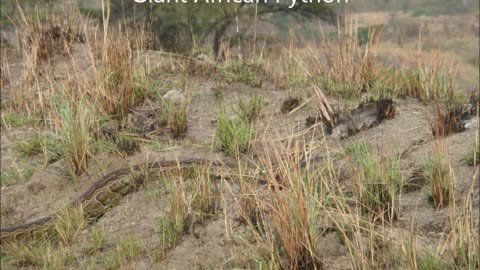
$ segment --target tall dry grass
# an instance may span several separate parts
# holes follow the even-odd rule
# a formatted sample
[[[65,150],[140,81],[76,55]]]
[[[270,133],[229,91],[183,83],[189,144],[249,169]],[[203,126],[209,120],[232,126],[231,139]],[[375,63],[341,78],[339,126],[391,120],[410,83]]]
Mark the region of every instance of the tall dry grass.
[[[132,106],[141,102],[146,96],[147,87],[138,87],[146,82],[146,66],[134,68],[133,60],[135,52],[133,48],[143,48],[151,44],[151,33],[138,25],[130,28],[119,25],[118,29],[109,30],[109,11],[107,7],[103,19],[105,28],[101,29],[91,20],[83,15],[75,8],[65,4],[64,10],[32,8],[28,6],[18,5],[18,16],[13,19],[20,37],[24,41],[21,48],[24,68],[22,82],[19,87],[12,87],[12,95],[14,99],[13,109],[41,117],[41,122],[55,134],[55,141],[61,150],[62,155],[67,161],[73,174],[78,175],[86,171],[90,157],[94,154],[94,141],[100,119],[111,119],[123,121]]]

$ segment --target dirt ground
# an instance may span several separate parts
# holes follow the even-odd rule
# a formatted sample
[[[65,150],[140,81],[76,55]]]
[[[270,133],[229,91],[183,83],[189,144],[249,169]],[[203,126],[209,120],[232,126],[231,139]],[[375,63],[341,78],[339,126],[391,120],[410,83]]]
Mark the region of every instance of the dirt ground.
[[[175,158],[200,157],[215,160],[232,159],[219,150],[215,142],[216,118],[221,108],[221,104],[215,94],[216,83],[207,77],[187,77],[187,86],[183,93],[191,99],[188,121],[188,130],[184,138],[178,141],[170,140],[165,133],[155,138],[159,145],[142,144],[141,150],[128,158],[103,154],[92,159],[87,173],[73,180],[68,177],[67,163],[62,159],[45,167],[42,154],[25,159],[21,155],[16,143],[43,132],[40,128],[26,126],[9,128],[2,124],[1,137],[1,169],[31,167],[33,174],[27,181],[20,181],[13,185],[1,187],[2,227],[15,225],[47,215],[64,206],[78,196],[103,175],[113,170],[159,158]],[[401,160],[401,173],[407,178],[436,150],[429,122],[432,116],[433,104],[426,104],[412,98],[396,99],[397,112],[394,119],[384,121],[379,125],[343,140],[336,140],[327,136],[325,141],[319,129],[307,129],[304,122],[308,116],[315,116],[318,110],[309,95],[309,89],[280,90],[266,81],[262,87],[254,88],[242,83],[225,84],[223,92],[225,108],[231,108],[241,100],[256,95],[265,99],[266,103],[259,121],[260,125],[256,142],[269,138],[281,141],[294,134],[303,133],[305,138],[321,145],[328,145],[333,153],[342,151],[344,147],[360,140],[367,142],[386,155],[398,155],[412,148]],[[231,191],[239,188],[238,184],[230,182],[232,186],[227,187],[228,180],[217,180],[223,194],[221,210],[218,214],[195,227],[195,233],[185,234],[178,245],[169,251],[163,260],[157,260],[147,253],[138,260],[131,263],[126,269],[230,269],[241,266],[242,246],[240,237],[251,238],[247,226],[239,221],[240,211]],[[82,249],[91,241],[90,228],[94,226],[108,235],[110,240],[104,252],[111,250],[128,235],[147,250],[155,248],[161,242],[156,231],[158,218],[167,213],[169,193],[158,179],[151,179],[140,190],[122,198],[118,205],[109,210],[96,224],[86,228],[73,246],[82,269],[92,265],[101,266],[100,258],[91,258],[82,253]],[[443,231],[449,223],[449,207],[436,210],[419,189],[401,194],[399,218],[391,230],[394,238],[413,227],[417,228],[419,246],[434,247],[443,236]],[[474,168],[466,164],[463,158],[472,148],[476,131],[474,127],[462,132],[451,135],[443,139],[455,171],[457,205],[462,205],[462,200],[474,181],[473,202],[475,220],[480,219],[480,179],[473,179]],[[324,261],[329,269],[351,269],[347,248],[332,233],[327,233],[320,239]],[[293,113],[284,114],[279,111],[283,101],[290,96],[301,96],[306,103]],[[160,74],[156,79],[173,88],[185,79],[179,74]],[[8,102],[10,88],[21,83],[21,78],[11,79],[10,86],[2,88],[2,102]],[[10,55],[10,73],[19,73],[21,69],[18,56]],[[60,56],[55,71],[59,77],[66,76]],[[150,63],[162,62],[161,57],[152,52],[143,56],[150,59]],[[336,97],[326,97],[336,106]],[[326,155],[319,150],[315,154],[319,156]],[[78,46],[78,55],[82,53]]]

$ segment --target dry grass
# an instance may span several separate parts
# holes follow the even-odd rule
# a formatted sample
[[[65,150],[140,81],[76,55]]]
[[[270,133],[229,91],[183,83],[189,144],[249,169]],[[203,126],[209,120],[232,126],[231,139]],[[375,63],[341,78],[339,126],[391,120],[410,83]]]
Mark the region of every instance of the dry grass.
[[[47,123],[46,127],[55,133],[54,141],[58,146],[59,152],[67,161],[73,175],[79,175],[88,169],[88,161],[94,152],[94,136],[97,132],[99,119],[112,119],[121,120],[126,118],[130,108],[147,96],[145,87],[138,87],[145,82],[145,68],[133,69],[133,51],[130,39],[135,42],[136,47],[147,47],[151,39],[144,27],[136,26],[130,30],[104,31],[109,28],[107,23],[103,33],[96,28],[86,36],[82,31],[91,25],[91,21],[82,17],[76,9],[60,11],[53,10],[40,13],[40,9],[32,9],[18,5],[19,16],[14,20],[21,36],[25,35],[27,40],[22,49],[24,63],[23,84],[12,88],[13,104],[12,109],[14,113],[21,111],[27,115],[40,115],[39,123]],[[62,62],[69,71],[60,81],[54,74],[53,65],[58,65]],[[74,43],[81,44],[84,54],[81,58],[72,47]],[[52,57],[61,53],[63,58]],[[108,23],[108,14],[103,19]]]
[[[13,19],[16,27],[25,31],[25,39],[24,50],[33,56],[32,62],[40,64],[40,61],[50,60],[54,55],[58,53],[66,55],[70,54],[73,42],[83,42],[85,37],[83,33],[78,27],[80,12],[65,5],[63,10],[50,10],[45,14],[40,12],[40,8],[33,9],[27,5],[22,7],[17,4],[19,16]]]
[[[65,97],[65,100],[60,100],[55,112],[57,117],[54,121],[59,143],[60,141],[60,151],[67,161],[70,167],[71,172],[75,175],[79,175],[86,171],[88,167],[88,161],[92,154],[92,141],[93,135],[92,131],[95,119],[94,111],[81,100],[76,103],[73,98]]]
[[[125,117],[134,97],[133,75],[133,52],[129,45],[128,37],[122,33],[109,33],[101,43],[97,44],[98,48],[99,68],[97,74],[97,90],[92,98],[103,113],[121,118]]]
[[[398,214],[398,199],[400,188],[403,182],[399,167],[399,160],[394,157],[383,157],[381,153],[373,153],[363,143],[356,143],[350,147],[354,160],[351,165],[351,175],[353,182],[353,192],[360,206],[365,212],[374,216],[374,220],[378,219],[390,222],[394,221]]]
[[[447,67],[439,60],[432,65],[426,65],[419,62],[416,69],[401,69],[399,72],[400,76],[395,82],[396,84],[401,85],[400,90],[400,95],[418,98],[422,100],[445,100],[454,101],[456,88],[456,73],[453,67]]]
[[[186,132],[188,127],[188,123],[187,119],[188,115],[190,100],[188,100],[179,104],[175,103],[171,100],[163,102],[163,118],[169,126],[171,131],[174,138],[179,138]]]
[[[440,208],[446,206],[451,199],[452,193],[454,191],[453,184],[453,179],[451,173],[450,167],[445,153],[438,149],[435,154],[432,158],[426,161],[423,167],[423,174],[427,182],[428,187],[426,190],[427,194],[432,201],[435,207]]]
[[[314,67],[313,71],[316,76],[322,76],[322,83],[326,90],[334,94],[345,98],[358,97],[363,89],[364,89],[380,76],[380,67],[375,50],[375,45],[381,35],[381,29],[374,28],[369,29],[366,46],[362,47],[359,42],[357,34],[357,30],[354,26],[352,17],[346,16],[342,28],[338,32],[336,38],[332,41],[322,30],[322,38],[323,42],[322,46],[324,55],[317,55],[315,59],[317,63]],[[322,61],[323,57],[325,57],[325,61]]]
[[[473,191],[474,181],[473,181],[459,210],[454,209],[453,207],[450,216],[452,227],[449,236],[446,241],[446,244],[450,242],[453,261],[456,267],[460,269],[477,269],[480,265],[480,246],[478,241],[480,225],[474,214],[473,201]],[[479,173],[478,168],[473,174],[472,179],[478,179]]]
[[[86,222],[82,208],[67,208],[59,209],[56,219],[46,224],[44,229],[35,234],[28,242],[20,242],[2,246],[2,267],[40,267],[44,269],[64,269],[72,266],[76,263],[76,259],[71,248],[71,244],[75,241],[86,226]]]
[[[216,135],[222,150],[240,159],[254,150],[253,172],[239,160],[238,173],[232,173],[219,186],[210,171],[202,168],[182,169],[164,177],[169,200],[166,214],[159,219],[156,230],[160,244],[154,252],[162,260],[189,232],[195,234],[195,224],[208,222],[209,218],[219,216],[222,206],[227,214],[227,201],[221,191],[227,186],[239,208],[242,224],[247,226],[252,236],[241,239],[248,262],[247,268],[272,269],[328,269],[322,253],[326,233],[333,232],[345,248],[353,269],[431,269],[454,267],[458,269],[475,269],[479,267],[478,223],[473,212],[474,183],[478,178],[478,169],[474,172],[472,185],[462,200],[455,199],[455,175],[449,152],[438,149],[422,170],[426,179],[435,208],[446,208],[449,214],[450,227],[436,250],[419,250],[414,226],[408,234],[398,240],[392,239],[389,229],[396,228],[402,176],[398,159],[384,154],[382,149],[372,150],[360,143],[353,145],[340,162],[322,140],[305,141],[301,135],[293,134],[287,138],[256,138],[256,124],[264,104],[261,98],[254,96],[247,102],[241,102],[236,111],[238,119],[231,119],[223,109],[218,117]],[[89,162],[95,154],[95,143],[99,119],[123,119],[132,107],[148,96],[149,87],[142,87],[147,77],[147,68],[134,66],[136,50],[152,48],[153,40],[147,27],[135,25],[132,31],[106,25],[102,32],[97,28],[84,39],[85,57],[82,62],[74,55],[72,44],[81,40],[75,33],[88,24],[77,16],[42,18],[37,11],[21,10],[17,25],[28,37],[23,52],[25,66],[22,87],[13,88],[13,114],[2,113],[3,124],[9,128],[34,117],[55,135],[51,139],[67,162],[73,174],[79,175],[87,171]],[[215,69],[226,82],[242,82],[256,88],[269,78],[277,87],[310,87],[313,102],[327,120],[334,113],[323,92],[350,100],[360,98],[363,92],[376,96],[407,96],[453,104],[458,101],[455,70],[439,60],[430,65],[418,61],[415,67],[393,68],[382,66],[376,50],[382,29],[371,28],[365,40],[359,40],[353,20],[347,16],[333,38],[324,32],[321,47],[308,46],[305,55],[296,55],[296,46],[268,53],[259,48],[259,54],[243,60],[235,60],[227,56],[227,62],[221,67],[190,65],[192,58],[180,63],[184,75],[192,68],[200,68],[201,74]],[[56,222],[50,227],[52,239],[40,239],[31,245],[16,245],[2,260],[2,265],[51,269],[75,268],[79,262],[69,248],[75,244],[87,223],[81,209],[59,210]],[[108,251],[107,238],[102,232],[92,231],[92,244],[86,253],[100,255],[106,269],[128,268],[148,252],[142,242],[128,237]],[[175,139],[186,133],[189,102],[179,107],[171,103],[164,106],[164,117]],[[446,135],[456,128],[458,120],[438,107],[433,120],[435,135]],[[18,144],[25,156],[48,151],[48,143],[40,138]],[[50,66],[61,53],[70,72],[59,80]],[[129,138],[119,136],[117,143],[127,152],[138,149]],[[2,63],[1,83],[5,85],[10,77],[7,64]],[[322,152],[321,162],[312,156]],[[260,180],[267,181],[268,187],[259,185]],[[252,149],[252,142],[257,139],[260,143]],[[103,18],[108,21],[108,10]],[[92,268],[100,266],[94,261]],[[478,141],[475,150],[478,157]]]
[[[321,228],[317,226],[317,221],[320,216],[320,212],[323,200],[319,192],[319,184],[316,180],[317,174],[313,171],[305,171],[299,167],[304,149],[298,144],[293,143],[286,147],[280,146],[274,149],[271,155],[261,151],[260,166],[265,168],[265,176],[268,182],[275,187],[272,192],[271,201],[256,201],[253,206],[244,205],[244,209],[252,207],[251,214],[245,213],[244,217],[252,228],[258,247],[253,249],[261,265],[284,269],[323,269],[323,263],[318,252],[319,244],[316,240],[321,232]],[[255,213],[258,208],[263,210],[259,215]],[[279,185],[285,186],[285,190],[278,189]],[[278,165],[278,170],[273,168],[273,164]],[[261,198],[257,194],[256,198]]]
[[[432,133],[435,137],[444,137],[450,135],[454,133],[461,132],[465,130],[464,126],[461,111],[460,113],[452,102],[448,102],[445,104],[436,104],[433,114],[433,119],[430,120],[430,124]]]

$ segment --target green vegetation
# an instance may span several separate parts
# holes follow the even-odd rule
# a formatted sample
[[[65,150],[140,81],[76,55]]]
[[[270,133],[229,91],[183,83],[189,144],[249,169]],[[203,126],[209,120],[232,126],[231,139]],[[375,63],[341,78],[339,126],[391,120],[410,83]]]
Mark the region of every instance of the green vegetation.
[[[116,148],[118,151],[126,156],[127,156],[131,155],[140,150],[140,145],[138,141],[135,138],[124,133],[119,133],[119,134],[115,136],[114,140]]]
[[[61,149],[59,147],[58,143],[53,135],[48,133],[46,134],[35,134],[32,138],[25,140],[21,141],[17,141],[16,144],[19,149],[22,156],[26,158],[40,154],[44,154],[46,164],[50,164],[58,160],[62,157]]]
[[[44,143],[44,141],[42,137],[38,135],[36,135],[32,138],[27,140],[21,141],[17,141],[16,143],[17,145],[20,149],[21,154],[25,157],[29,157],[43,152],[42,150]]]
[[[230,119],[226,114],[224,108],[219,114],[217,118],[217,123],[216,136],[219,141],[221,149],[230,155],[233,155],[247,151],[255,137],[255,125],[236,119]]]
[[[240,100],[237,107],[233,109],[237,118],[229,118],[226,113],[225,108],[222,108],[217,118],[216,138],[219,140],[220,147],[226,152],[231,155],[233,155],[247,151],[255,138],[256,134],[257,119],[260,115],[265,103],[264,99],[253,94],[247,102]]]
[[[263,98],[256,95],[252,96],[247,102],[245,102],[241,99],[238,104],[238,108],[235,111],[236,113],[243,122],[249,123],[253,123],[260,116],[262,109],[265,104],[265,102]]]
[[[30,242],[15,242],[8,246],[5,255],[1,257],[2,262],[2,266],[32,267],[33,266],[41,267],[44,269],[62,269],[72,267],[77,262],[72,250],[68,248],[79,235],[82,231],[86,224],[83,212],[81,208],[65,208],[59,210],[58,215],[56,219],[46,224],[45,228],[34,234]]]
[[[418,262],[418,269],[421,270],[443,270],[452,269],[452,265],[444,261],[441,257],[434,254],[430,253],[427,252],[419,257]]]
[[[57,123],[59,128],[58,137],[60,144],[60,151],[67,161],[73,175],[79,175],[87,170],[88,160],[92,153],[91,154],[93,136],[92,131],[94,112],[84,104],[80,103],[76,104],[66,101],[57,107],[60,118]]]
[[[90,235],[92,240],[86,248],[85,247],[84,253],[93,255],[98,253],[102,251],[107,247],[109,240],[109,239],[105,233],[98,227],[95,226],[90,229]]]
[[[248,192],[240,196],[249,195],[255,202],[242,201],[244,214],[242,216],[254,235],[255,243],[244,240],[244,251],[253,262],[250,268],[258,268],[265,267],[273,269],[323,269],[324,265],[321,257],[317,256],[320,242],[314,240],[319,238],[322,230],[318,223],[323,205],[323,194],[320,187],[324,180],[314,171],[303,170],[298,167],[300,148],[280,146],[276,148],[271,147],[271,153],[262,152],[259,166],[265,169],[265,175],[272,184],[278,181],[276,175],[281,176],[282,185],[289,187],[284,190],[277,188],[272,188],[272,200],[267,202],[259,198],[260,195],[246,186],[241,189]],[[278,170],[270,165],[274,162],[279,162]]]
[[[464,158],[464,159],[467,163],[467,164],[472,166],[475,164],[479,164],[480,162],[480,143],[477,143],[473,145],[471,150]],[[476,144],[476,148],[475,146]]]
[[[423,174],[427,182],[427,186],[425,189],[425,191],[428,196],[433,202],[434,206],[438,208],[441,208],[447,205],[451,198],[453,189],[453,182],[451,168],[449,163],[445,154],[441,152],[437,152],[434,156],[426,160],[423,166]]]
[[[16,113],[12,111],[5,111],[5,109],[2,109],[2,120],[0,123],[0,127],[14,128],[18,127],[27,126],[35,126],[39,125],[41,121],[39,117],[32,114],[26,114]]]
[[[355,160],[352,164],[351,175],[354,184],[353,191],[354,195],[365,212],[372,214],[376,217],[384,218],[390,221],[394,220],[397,215],[397,208],[398,196],[403,180],[400,171],[399,162],[398,158],[392,157],[388,158],[380,157],[368,150],[369,147],[363,143],[359,142],[349,147],[346,151],[352,153]]]
[[[373,2],[369,1],[362,1],[349,3],[349,7],[353,10],[360,11],[412,11],[413,16],[429,16],[450,15],[470,13],[478,10],[479,6],[478,1],[470,1],[454,2],[446,0],[406,0],[394,1],[385,0],[381,1],[377,1]]]
[[[477,269],[479,265],[478,223],[474,222],[476,181],[460,179],[461,189],[455,190],[454,171],[449,153],[437,150],[420,169],[426,192],[436,208],[451,206],[453,211],[436,211],[433,207],[421,209],[448,223],[448,232],[433,240],[429,224],[416,218],[409,201],[400,200],[405,169],[412,163],[411,155],[396,157],[391,145],[402,147],[407,143],[396,141],[405,133],[390,133],[391,124],[358,135],[373,144],[351,138],[337,141],[323,134],[320,122],[305,129],[303,118],[329,120],[327,116],[367,99],[382,97],[397,99],[411,97],[422,101],[428,111],[433,103],[447,107],[464,102],[466,98],[457,83],[459,76],[470,76],[468,67],[460,62],[458,72],[450,64],[455,52],[444,48],[477,40],[477,23],[471,13],[468,18],[448,17],[448,23],[420,16],[434,16],[454,5],[444,0],[433,5],[433,0],[376,1],[381,7],[410,8],[408,13],[353,14],[348,14],[333,26],[307,19],[324,17],[329,11],[326,5],[299,5],[290,10],[281,5],[193,4],[136,5],[131,1],[110,1],[112,5],[101,10],[88,7],[76,10],[48,8],[62,2],[53,0],[43,7],[18,10],[16,1],[2,0],[7,6],[6,14],[17,12],[12,19],[22,40],[21,51],[11,45],[0,53],[9,58],[1,63],[1,81],[8,95],[2,106],[1,127],[10,133],[8,139],[34,126],[35,135],[17,142],[12,159],[22,158],[21,162],[35,161],[43,154],[46,165],[62,157],[73,174],[86,183],[49,183],[47,189],[36,193],[36,185],[6,187],[27,182],[38,166],[1,169],[0,184],[8,197],[1,211],[2,225],[18,224],[33,218],[20,207],[41,201],[53,186],[66,194],[68,201],[97,179],[122,165],[116,162],[123,158],[132,166],[162,159],[199,157],[218,162],[225,161],[226,166],[185,166],[163,167],[141,172],[146,186],[122,201],[123,206],[106,213],[98,223],[100,227],[87,227],[97,219],[87,219],[81,208],[70,207],[57,209],[55,218],[29,239],[2,246],[0,260],[4,268],[75,269],[128,269],[142,266],[137,261],[159,267],[178,259],[174,255],[194,244],[209,252],[213,242],[217,255],[200,262],[182,254],[181,260],[195,261],[197,268],[254,269],[328,269],[340,265],[354,269]],[[143,132],[129,124],[131,113],[147,106],[148,127],[155,127],[155,132]],[[172,88],[193,94],[196,99],[178,103],[163,97]],[[423,103],[395,100],[408,117]],[[478,164],[480,148],[477,143],[465,159],[468,164]],[[188,118],[203,130],[181,141],[188,128]],[[110,222],[136,221],[142,219],[142,226],[110,227]],[[145,213],[132,213],[131,202],[146,202]],[[98,198],[120,187],[114,183],[98,193]],[[393,29],[396,17],[414,21]],[[291,29],[277,36],[259,34],[268,31],[275,32],[283,27]],[[203,153],[213,149],[213,142],[226,153]],[[137,229],[156,231],[149,239]],[[404,132],[418,132],[413,121]],[[433,136],[435,147],[445,139],[440,136]],[[460,61],[473,59],[469,49]],[[96,21],[82,16],[86,12],[101,20]],[[237,25],[239,29],[235,38],[229,35]],[[217,113],[216,130],[210,116]],[[457,5],[470,8],[472,0]],[[141,149],[142,155],[126,158]],[[424,142],[432,138],[420,132]],[[112,236],[132,229],[120,238]],[[457,40],[443,39],[448,35],[456,36]],[[412,187],[410,196],[420,192]],[[452,29],[468,29],[454,34]],[[445,35],[434,36],[443,28]]]
[[[12,247],[10,252],[5,256],[2,256],[2,267],[37,267],[44,269],[59,269],[57,270],[73,267],[76,260],[72,251],[65,247],[57,247],[49,242],[43,241],[38,241],[27,245],[19,244]]]
[[[195,44],[205,44],[209,37],[213,35],[213,40],[210,47],[216,56],[220,55],[220,44],[225,38],[228,32],[229,27],[235,24],[235,19],[240,17],[246,19],[250,25],[257,18],[267,17],[278,14],[285,14],[287,11],[294,19],[307,18],[326,18],[329,14],[333,13],[332,9],[326,4],[309,5],[299,5],[292,9],[285,5],[273,5],[245,6],[235,3],[217,3],[214,5],[204,2],[197,3],[189,2],[184,5],[177,5],[174,3],[161,5],[137,5],[133,2],[112,2],[110,16],[113,21],[125,19],[125,15],[124,10],[135,10],[135,13],[130,15],[129,20],[138,20],[147,22],[158,38],[162,47],[167,51],[182,52],[195,52]]]
[[[242,82],[253,87],[259,87],[262,85],[262,81],[261,77],[264,76],[265,72],[262,67],[256,64],[248,64],[244,62],[238,62],[233,60],[224,68],[222,74],[225,81],[229,83],[236,82]]]
[[[220,211],[220,200],[221,196],[219,187],[217,185],[214,181],[213,177],[208,169],[209,168],[193,168],[192,172],[189,177],[191,182],[189,191],[192,195],[190,202],[192,210],[192,227],[197,223],[202,223],[208,219],[208,218],[213,217]]]
[[[162,120],[167,122],[169,126],[174,138],[178,138],[185,133],[188,127],[188,123],[187,119],[190,100],[184,101],[176,105],[173,100],[163,101],[163,116]]]
[[[160,240],[159,255],[163,258],[168,250],[175,246],[180,240],[185,229],[191,225],[187,219],[188,215],[185,195],[185,190],[180,186],[176,186],[179,184],[169,182],[167,178],[167,187],[171,192],[171,196],[169,202],[169,209],[166,216],[162,216],[158,219],[157,230]]]
[[[59,209],[56,214],[56,218],[54,222],[54,226],[56,233],[63,244],[71,245],[75,239],[79,236],[87,224],[87,221],[84,214],[82,207],[74,207],[68,208]]]
[[[4,169],[3,167],[0,173],[0,186],[9,186],[21,183],[27,182],[34,173],[34,169],[31,167],[26,166],[22,169],[16,168],[10,168]]]
[[[128,236],[123,238],[122,242],[116,245],[114,250],[107,253],[103,259],[103,265],[105,269],[112,270],[117,269],[126,268],[129,264],[137,259],[145,253],[145,249],[144,245],[135,240],[133,236]]]

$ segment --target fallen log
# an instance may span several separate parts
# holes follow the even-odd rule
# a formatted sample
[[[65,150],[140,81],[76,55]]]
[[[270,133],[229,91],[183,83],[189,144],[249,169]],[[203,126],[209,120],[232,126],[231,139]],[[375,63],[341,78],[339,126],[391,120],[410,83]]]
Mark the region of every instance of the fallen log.
[[[316,118],[309,116],[306,121],[307,126],[311,126],[312,124],[317,122],[318,118],[322,120],[326,128],[327,134],[339,139],[343,139],[364,130],[369,129],[379,124],[386,119],[392,119],[395,115],[396,111],[396,107],[392,99],[388,98],[381,98],[377,99],[373,99],[362,103],[355,109],[349,112],[339,113],[334,113],[331,122],[321,116]]]

